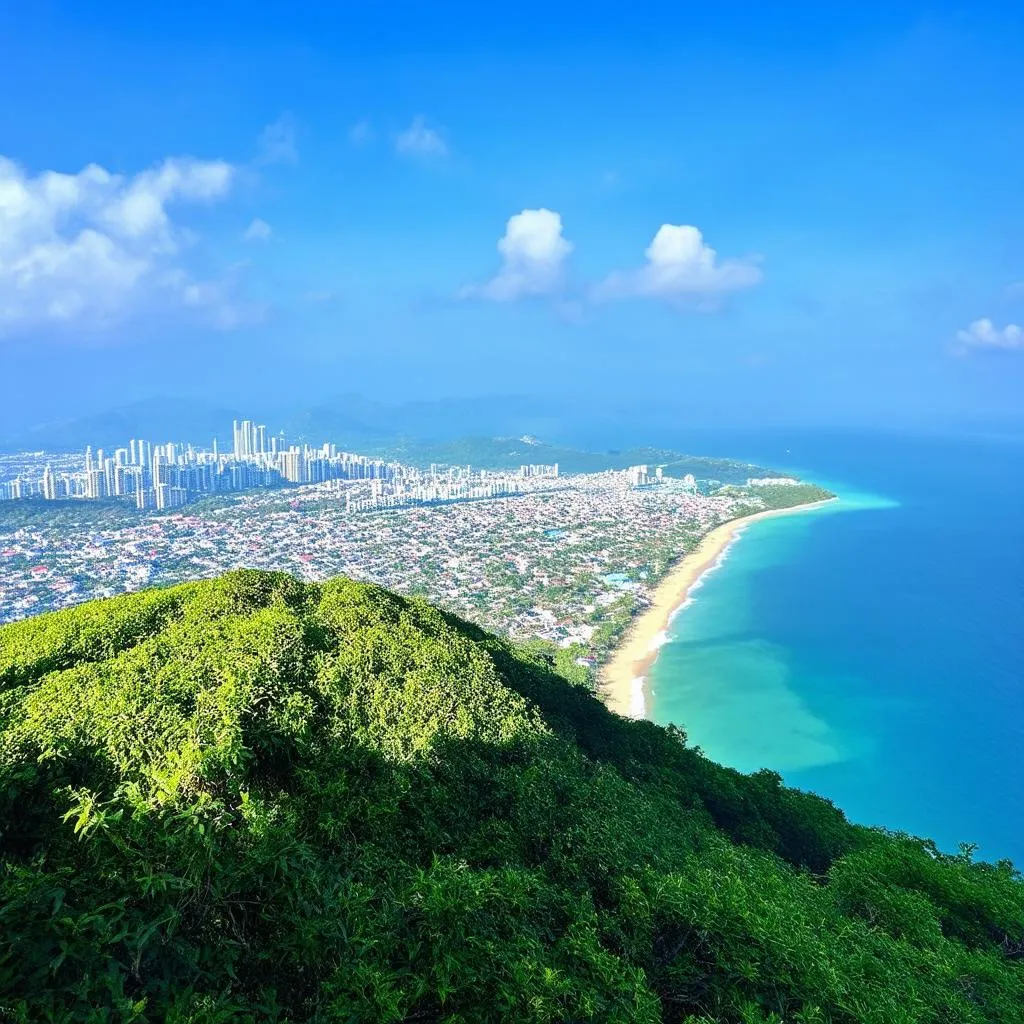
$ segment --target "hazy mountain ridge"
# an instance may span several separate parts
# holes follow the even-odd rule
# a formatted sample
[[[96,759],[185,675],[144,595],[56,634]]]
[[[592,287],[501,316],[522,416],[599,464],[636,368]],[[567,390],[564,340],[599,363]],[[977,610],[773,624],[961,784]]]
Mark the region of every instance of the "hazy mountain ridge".
[[[133,402],[107,410],[59,420],[48,420],[5,431],[0,437],[0,450],[78,450],[88,445],[110,448],[124,446],[132,436],[160,442],[173,441],[208,446],[214,436],[230,444],[232,419],[248,418],[266,424],[270,435],[283,431],[289,440],[319,444],[328,439],[342,447],[399,442],[407,438],[447,440],[471,434],[518,434],[552,425],[564,411],[551,403],[514,396],[482,399],[446,399],[399,402],[387,402],[357,394],[348,394],[310,406],[258,404],[257,408],[235,408],[182,398],[166,397]]]
[[[1018,1021],[1024,1019],[1024,887],[1012,869],[943,856],[927,843],[853,827],[826,800],[785,789],[771,772],[745,777],[710,763],[671,730],[616,718],[587,692],[560,678],[542,652],[527,653],[425,604],[343,579],[307,586],[281,574],[245,572],[80,606],[0,628],[0,1001],[19,1019],[85,1019],[105,1010],[124,1020],[597,1021],[779,1022]]]
[[[740,461],[692,455],[668,448],[633,445],[614,450],[590,451],[575,445],[547,440],[542,428],[548,427],[557,433],[570,413],[542,401],[523,399],[455,399],[389,404],[352,394],[306,410],[270,412],[256,419],[267,424],[270,435],[282,432],[290,443],[322,444],[325,440],[366,455],[423,466],[434,463],[472,466],[487,469],[515,469],[525,463],[558,463],[565,472],[595,472],[638,464],[663,465],[669,475],[719,479],[727,483],[741,483],[750,475],[768,475],[772,471]],[[228,451],[232,419],[253,418],[256,414],[173,398],[129,404],[97,415],[40,424],[0,439],[0,451],[77,451],[87,447],[112,449],[125,446],[131,438],[190,443],[208,448],[215,436]]]

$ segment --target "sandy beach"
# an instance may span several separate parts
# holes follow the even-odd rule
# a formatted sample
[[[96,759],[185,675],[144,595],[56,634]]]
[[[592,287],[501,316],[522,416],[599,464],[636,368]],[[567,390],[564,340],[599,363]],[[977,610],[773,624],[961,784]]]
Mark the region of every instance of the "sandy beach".
[[[656,586],[650,605],[635,618],[610,660],[601,670],[599,692],[610,709],[624,716],[638,718],[645,717],[646,705],[644,688],[647,674],[667,636],[670,620],[686,600],[691,588],[716,562],[742,529],[755,520],[809,511],[838,499],[829,499],[781,509],[773,509],[729,521],[713,529],[703,537],[697,548],[682,558]]]

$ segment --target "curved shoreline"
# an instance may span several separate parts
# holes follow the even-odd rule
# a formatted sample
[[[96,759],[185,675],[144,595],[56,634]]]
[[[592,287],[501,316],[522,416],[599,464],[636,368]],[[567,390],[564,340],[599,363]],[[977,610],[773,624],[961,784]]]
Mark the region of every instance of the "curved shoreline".
[[[610,710],[627,717],[646,718],[645,684],[647,674],[667,638],[666,633],[672,618],[682,608],[695,584],[716,565],[724,553],[748,524],[757,520],[809,511],[838,500],[834,498],[778,509],[767,510],[728,521],[714,528],[703,537],[695,549],[684,556],[655,587],[650,605],[634,619],[609,661],[600,670],[598,693]]]

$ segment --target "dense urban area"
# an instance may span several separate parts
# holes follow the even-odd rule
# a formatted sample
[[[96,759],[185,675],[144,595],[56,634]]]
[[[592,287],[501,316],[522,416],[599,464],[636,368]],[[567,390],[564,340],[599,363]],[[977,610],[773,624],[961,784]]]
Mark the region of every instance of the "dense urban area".
[[[724,486],[686,474],[676,479],[647,464],[589,473],[560,473],[556,465],[523,465],[511,471],[433,465],[427,470],[338,451],[333,446],[268,448],[259,427],[235,424],[235,449],[228,454],[137,442],[111,456],[36,454],[0,457],[0,487],[17,480],[40,491],[45,476],[48,493],[3,502],[0,524],[0,623],[94,598],[220,573],[240,566],[287,571],[309,582],[344,575],[425,597],[481,625],[519,639],[542,639],[570,652],[583,669],[599,662],[669,566],[714,525],[758,509],[801,501],[803,486],[778,476],[749,477],[743,486]],[[240,470],[268,475],[260,487],[236,490]],[[221,481],[218,487],[178,488],[185,473],[206,466],[190,480]],[[178,489],[171,504],[138,494]],[[53,497],[54,480],[78,499]]]
[[[141,510],[178,508],[215,494],[310,483],[372,481],[352,503],[352,493],[345,491],[349,511],[386,508],[426,502],[473,499],[518,493],[523,478],[558,476],[558,465],[522,465],[513,473],[466,467],[432,465],[427,469],[340,450],[329,441],[317,447],[286,443],[284,434],[268,437],[265,425],[235,420],[232,425],[232,446],[228,452],[220,451],[215,437],[210,449],[171,442],[160,444],[134,438],[111,454],[87,445],[82,462],[73,456],[48,456],[44,453],[7,459],[7,473],[0,471],[0,500],[40,499],[44,501],[121,499]]]

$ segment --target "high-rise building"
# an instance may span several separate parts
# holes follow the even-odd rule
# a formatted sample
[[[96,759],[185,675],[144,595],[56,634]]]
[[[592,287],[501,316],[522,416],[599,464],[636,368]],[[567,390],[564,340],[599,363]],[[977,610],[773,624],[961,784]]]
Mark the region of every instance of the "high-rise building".
[[[45,500],[55,500],[57,496],[56,481],[51,467],[48,463],[42,476],[42,495]]]
[[[106,495],[105,479],[102,470],[95,468],[89,468],[85,474],[85,497],[91,499],[97,499]]]
[[[645,465],[630,466],[627,472],[629,483],[633,486],[642,486],[648,483],[648,467]]]
[[[236,446],[235,453],[236,459],[251,459],[257,452],[257,428],[251,420],[243,420],[237,430]]]
[[[301,451],[297,446],[292,446],[287,451],[279,453],[279,468],[282,475],[287,481],[294,483],[303,482],[304,474],[304,459]]]
[[[168,473],[169,465],[166,456],[158,450],[153,454],[152,465],[152,482],[154,487],[168,482]]]

